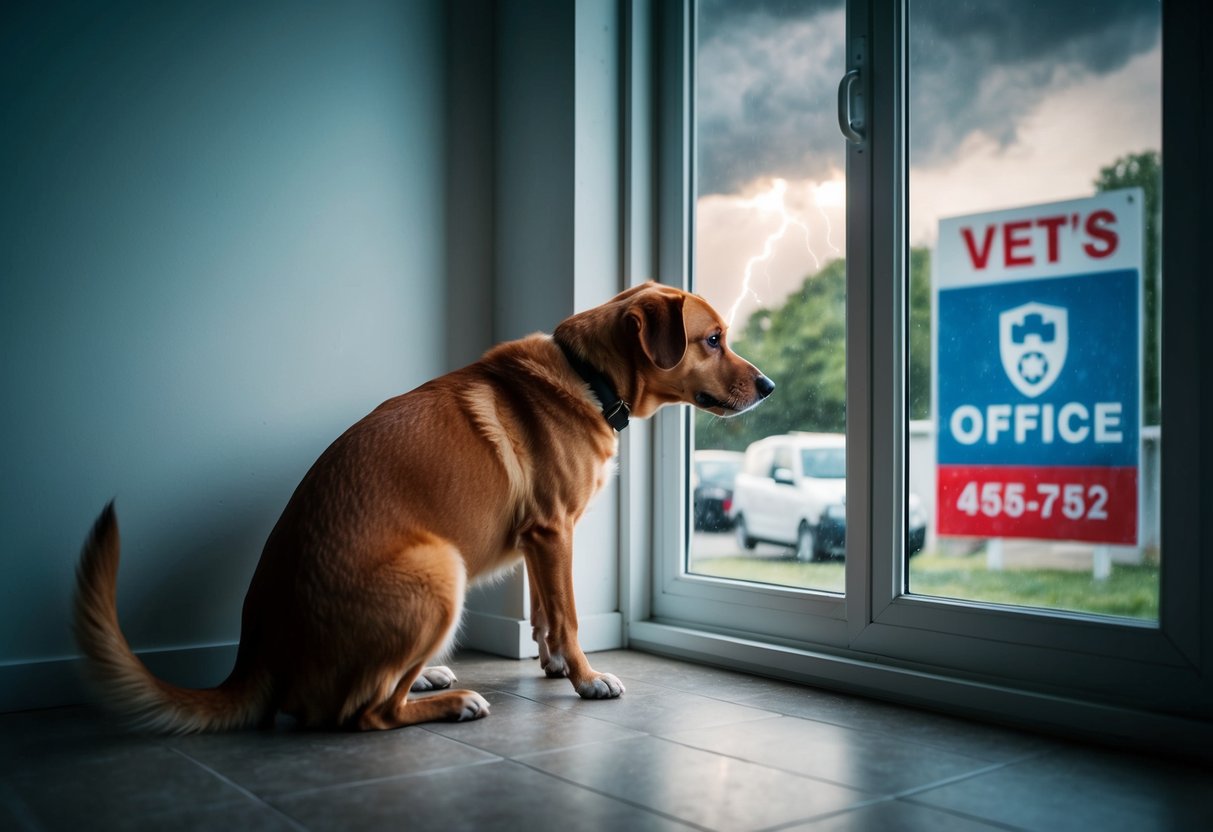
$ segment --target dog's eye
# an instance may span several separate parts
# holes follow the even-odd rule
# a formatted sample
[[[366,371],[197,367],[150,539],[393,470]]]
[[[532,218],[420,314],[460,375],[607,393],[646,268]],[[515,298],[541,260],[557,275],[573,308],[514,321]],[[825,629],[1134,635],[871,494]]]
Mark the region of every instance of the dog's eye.
[[[721,334],[715,333],[707,337],[706,342],[710,349],[719,349],[721,345]]]

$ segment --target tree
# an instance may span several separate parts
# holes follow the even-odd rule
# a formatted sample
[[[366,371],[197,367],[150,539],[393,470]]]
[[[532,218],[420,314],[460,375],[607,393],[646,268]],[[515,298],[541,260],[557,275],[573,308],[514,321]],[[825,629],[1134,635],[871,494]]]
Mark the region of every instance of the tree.
[[[1160,289],[1159,275],[1160,271],[1161,165],[1160,156],[1157,151],[1148,150],[1143,152],[1120,157],[1111,164],[1102,168],[1093,183],[1100,192],[1140,186],[1144,193],[1145,243],[1143,287],[1145,324],[1144,347],[1144,424],[1158,424],[1160,419],[1159,336],[1158,332]]]
[[[838,258],[805,279],[799,289],[777,308],[756,310],[740,333],[731,337],[731,348],[755,364],[778,384],[773,398],[754,411],[733,419],[721,419],[696,411],[696,447],[742,450],[759,438],[793,431],[844,432],[846,421],[846,385],[845,318],[846,276],[845,261]],[[922,247],[911,250],[909,377],[911,418],[929,417],[930,378],[930,251]]]
[[[909,370],[908,377],[908,407],[910,419],[926,419],[930,417],[931,387],[931,329],[932,325],[931,276],[931,250],[925,247],[917,247],[910,250],[910,283],[907,301],[909,306],[908,349]]]
[[[839,432],[846,430],[846,386],[845,319],[846,277],[845,262],[838,258],[806,278],[798,290],[776,309],[760,309],[753,313],[739,335],[732,336],[731,348],[755,364],[778,385],[773,397],[754,411],[732,419],[720,419],[698,411],[696,415],[697,447],[742,450],[756,439],[793,430]]]

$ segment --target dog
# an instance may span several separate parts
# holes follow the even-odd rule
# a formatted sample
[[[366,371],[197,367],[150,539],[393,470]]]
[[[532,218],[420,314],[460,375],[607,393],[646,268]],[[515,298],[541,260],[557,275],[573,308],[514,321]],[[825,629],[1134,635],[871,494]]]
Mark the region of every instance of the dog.
[[[224,730],[272,724],[280,711],[307,725],[378,731],[435,720],[467,720],[486,716],[489,704],[473,690],[447,690],[417,698],[411,692],[450,688],[456,678],[447,667],[426,665],[453,647],[467,585],[526,563],[532,598],[531,622],[542,669],[549,677],[567,676],[581,698],[618,698],[625,688],[614,675],[593,670],[578,642],[572,575],[573,528],[613,470],[618,430],[668,404],[687,403],[722,417],[747,411],[772,393],[774,383],[727,347],[725,322],[700,296],[649,282],[561,322],[551,335],[539,333],[492,348],[478,361],[383,403],[328,447],[301,481],[269,536],[245,599],[235,668],[217,689],[185,690],[154,677],[131,650],[118,624],[116,604],[119,535],[112,501],[100,515],[83,548],[77,571],[74,616],[75,635],[104,697],[142,729],[177,733]]]

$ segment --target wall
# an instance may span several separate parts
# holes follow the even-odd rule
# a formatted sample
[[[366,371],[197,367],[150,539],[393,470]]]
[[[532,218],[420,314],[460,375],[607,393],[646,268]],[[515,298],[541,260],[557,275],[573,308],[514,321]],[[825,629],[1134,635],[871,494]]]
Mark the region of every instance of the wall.
[[[0,361],[2,464],[0,483],[0,709],[69,700],[78,694],[68,620],[74,562],[90,523],[108,499],[116,497],[124,544],[119,584],[119,612],[132,646],[180,658],[177,682],[213,684],[229,669],[243,595],[267,533],[300,477],[329,441],[380,401],[447,369],[463,343],[445,324],[445,14],[442,2],[281,2],[5,4],[0,27]]]

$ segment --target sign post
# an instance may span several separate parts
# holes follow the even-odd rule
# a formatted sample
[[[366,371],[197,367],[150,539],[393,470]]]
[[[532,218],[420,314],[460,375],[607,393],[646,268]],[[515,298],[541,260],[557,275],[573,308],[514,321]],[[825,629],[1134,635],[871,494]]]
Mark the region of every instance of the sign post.
[[[937,533],[946,536],[1028,538],[1131,545],[1138,544],[1141,422],[1143,195],[1137,188],[1103,193],[1094,197],[941,220],[934,269],[934,316],[933,397],[937,442]]]

